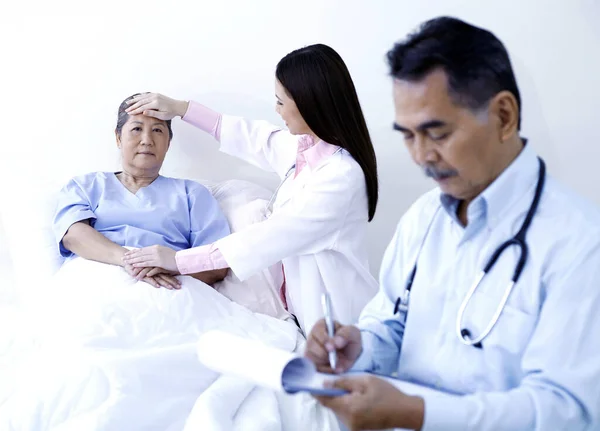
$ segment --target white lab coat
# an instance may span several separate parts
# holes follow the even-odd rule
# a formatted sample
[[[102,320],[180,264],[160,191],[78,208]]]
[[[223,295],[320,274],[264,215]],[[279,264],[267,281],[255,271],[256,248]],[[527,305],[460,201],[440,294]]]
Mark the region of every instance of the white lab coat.
[[[297,177],[290,175],[278,192],[271,215],[268,219],[219,240],[216,244],[236,276],[242,280],[282,260],[285,269],[287,301],[290,312],[296,316],[304,333],[308,334],[315,323],[323,317],[321,298],[323,292],[328,291],[331,297],[334,317],[343,324],[356,323],[362,309],[377,291],[379,285],[369,271],[366,244],[368,208],[364,174],[357,162],[344,149],[323,160],[316,167],[305,166]],[[263,121],[250,121],[231,116],[222,116],[220,133],[221,151],[238,157],[268,171],[274,171],[283,179],[296,160],[298,137]]]

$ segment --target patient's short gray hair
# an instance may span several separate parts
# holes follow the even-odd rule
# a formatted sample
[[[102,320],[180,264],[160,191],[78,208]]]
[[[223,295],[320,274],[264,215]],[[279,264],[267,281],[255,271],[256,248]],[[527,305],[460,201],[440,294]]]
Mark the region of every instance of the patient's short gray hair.
[[[122,128],[129,118],[129,114],[125,110],[130,106],[127,102],[134,97],[143,94],[141,93],[137,93],[128,97],[119,105],[117,123],[115,130],[118,136],[121,136]],[[167,120],[166,123],[169,133],[169,140],[173,139],[173,133],[171,125],[171,120]]]

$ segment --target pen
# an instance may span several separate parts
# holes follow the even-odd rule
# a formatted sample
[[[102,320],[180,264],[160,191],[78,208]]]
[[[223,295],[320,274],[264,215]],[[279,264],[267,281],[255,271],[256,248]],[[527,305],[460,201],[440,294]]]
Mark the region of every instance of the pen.
[[[331,307],[331,302],[329,294],[326,292],[322,294],[322,305],[326,324],[329,337],[333,338],[335,334],[334,327],[334,322]],[[337,355],[336,350],[329,352],[329,360],[332,370],[335,370],[337,363]]]

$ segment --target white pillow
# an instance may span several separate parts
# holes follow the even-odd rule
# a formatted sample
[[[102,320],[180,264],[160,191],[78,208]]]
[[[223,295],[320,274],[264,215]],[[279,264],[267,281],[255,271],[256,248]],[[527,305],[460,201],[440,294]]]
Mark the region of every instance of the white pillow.
[[[0,209],[6,235],[6,242],[12,263],[15,293],[23,299],[29,295],[34,296],[38,288],[44,288],[48,283],[49,278],[59,269],[63,261],[58,251],[52,231],[52,221],[54,214],[57,194],[63,184],[60,180],[53,181],[45,180],[35,184],[27,184],[19,181],[19,186],[5,192],[11,194],[10,198],[3,201],[3,205]],[[23,192],[28,189],[32,192]]]
[[[247,181],[234,179],[211,185],[207,185],[216,199],[220,204],[225,212],[231,211],[235,208],[258,199],[263,199],[268,201],[271,197],[271,192],[265,188],[253,183]],[[254,222],[259,221],[254,219]]]
[[[215,284],[215,288],[225,296],[255,312],[259,312],[277,318],[285,318],[290,316],[283,306],[279,297],[279,289],[283,281],[283,274],[281,262],[270,267],[242,282],[230,271],[224,280]],[[241,180],[229,180],[209,186],[213,195],[219,203],[228,221],[232,232],[236,232],[244,229],[250,225],[264,220],[264,210],[271,196],[272,192],[265,188],[250,182]]]
[[[283,272],[281,262],[254,275],[242,282],[230,270],[224,280],[213,286],[223,295],[255,312],[259,312],[274,317],[284,319],[290,315],[284,308],[279,296],[279,290],[283,281]],[[232,201],[243,199],[240,195],[235,195],[230,199],[223,199],[224,205],[223,209],[228,219],[232,232],[236,232],[264,219],[264,209],[269,200],[264,199],[256,199],[240,205],[230,205]]]

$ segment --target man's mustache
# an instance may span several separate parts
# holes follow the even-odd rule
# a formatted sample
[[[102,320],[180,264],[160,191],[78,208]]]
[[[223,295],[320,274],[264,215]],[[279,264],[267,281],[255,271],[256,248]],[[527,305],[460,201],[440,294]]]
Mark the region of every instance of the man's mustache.
[[[439,169],[431,165],[424,165],[423,168],[424,174],[428,177],[432,178],[436,180],[444,179],[458,175],[458,172],[454,170],[447,170]]]

